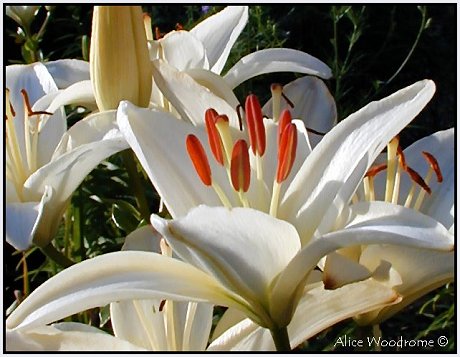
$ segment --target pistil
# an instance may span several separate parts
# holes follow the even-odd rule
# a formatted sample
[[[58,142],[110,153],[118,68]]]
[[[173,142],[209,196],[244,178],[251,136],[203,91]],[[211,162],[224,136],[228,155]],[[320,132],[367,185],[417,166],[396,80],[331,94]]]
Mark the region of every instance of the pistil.
[[[252,94],[247,96],[245,104],[246,118],[247,126],[251,148],[256,159],[256,165],[257,181],[263,181],[262,161],[262,157],[265,151],[266,145],[266,138],[265,129],[263,121],[263,116],[260,104],[256,96]]]
[[[282,92],[283,88],[281,84],[276,83],[271,85],[272,101],[272,105],[273,121],[276,122],[279,120],[280,110],[281,106]]]

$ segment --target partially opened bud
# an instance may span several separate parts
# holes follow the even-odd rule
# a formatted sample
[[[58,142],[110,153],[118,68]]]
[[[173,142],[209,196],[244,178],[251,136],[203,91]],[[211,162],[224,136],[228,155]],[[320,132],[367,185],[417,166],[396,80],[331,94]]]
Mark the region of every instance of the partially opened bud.
[[[103,111],[117,108],[120,100],[128,100],[139,107],[148,107],[152,85],[152,70],[148,52],[147,39],[145,34],[142,10],[140,6],[95,6],[93,16],[90,56],[90,73],[96,100],[99,110]]]
[[[6,15],[13,19],[15,21],[21,26],[28,31],[31,23],[34,19],[40,7],[41,6],[6,6]]]

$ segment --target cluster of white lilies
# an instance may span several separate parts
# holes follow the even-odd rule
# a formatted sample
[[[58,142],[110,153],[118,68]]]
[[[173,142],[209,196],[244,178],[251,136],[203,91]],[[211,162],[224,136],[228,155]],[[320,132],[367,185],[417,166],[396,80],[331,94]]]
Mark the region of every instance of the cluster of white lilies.
[[[396,136],[420,113],[436,92],[432,80],[419,81],[379,101],[371,103],[337,123],[335,103],[322,80],[332,76],[327,65],[305,53],[291,49],[268,49],[249,54],[222,76],[229,52],[248,20],[248,7],[231,5],[188,31],[176,31],[154,40],[148,18],[144,19],[140,7],[101,6],[94,9],[90,63],[74,60],[6,66],[6,241],[19,250],[51,244],[72,193],[94,167],[113,154],[131,147],[172,217],[170,221],[152,213],[149,224],[127,235],[123,250],[83,261],[60,272],[32,292],[6,319],[6,350],[185,350],[290,350],[335,323],[352,317],[361,325],[377,325],[419,297],[454,279],[454,129],[435,133],[401,151]],[[232,89],[257,74],[288,70],[307,75],[283,87],[272,85],[272,99],[262,107],[255,96],[248,96],[241,109]],[[83,323],[56,322],[81,311],[109,304],[113,336]],[[65,104],[82,104],[94,112],[66,130]],[[215,305],[228,307],[210,336]]]

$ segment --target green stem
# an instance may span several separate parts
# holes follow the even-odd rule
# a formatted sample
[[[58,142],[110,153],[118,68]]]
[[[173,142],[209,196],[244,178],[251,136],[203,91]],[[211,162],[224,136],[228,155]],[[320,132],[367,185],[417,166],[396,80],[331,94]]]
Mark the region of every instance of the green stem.
[[[270,331],[276,347],[277,351],[291,351],[290,341],[288,336],[287,327],[277,328],[276,327],[270,330]]]
[[[149,223],[150,217],[150,212],[148,204],[144,192],[145,192],[138,174],[136,164],[136,159],[131,149],[122,152],[121,154],[126,168],[128,173],[130,187],[131,187],[135,197],[140,212],[143,218]]]
[[[60,252],[51,244],[51,243],[44,247],[40,247],[41,251],[49,258],[56,263],[65,268],[69,267],[75,263]]]

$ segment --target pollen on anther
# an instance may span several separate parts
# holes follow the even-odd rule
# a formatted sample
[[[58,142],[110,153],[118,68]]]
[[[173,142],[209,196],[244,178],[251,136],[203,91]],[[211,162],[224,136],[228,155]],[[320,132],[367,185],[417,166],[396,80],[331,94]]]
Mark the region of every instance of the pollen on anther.
[[[232,185],[236,191],[240,191],[247,192],[249,188],[250,182],[250,164],[249,159],[248,146],[245,140],[241,139],[235,143],[232,151],[232,155],[230,168]]]
[[[247,126],[249,134],[250,144],[254,155],[258,154],[259,156],[263,156],[266,146],[265,128],[264,126],[262,110],[258,98],[252,94],[246,97],[245,107]]]
[[[408,166],[405,169],[408,174],[410,175],[411,179],[424,189],[428,194],[431,194],[431,190],[429,186],[428,186],[420,175],[414,170]]]
[[[278,164],[276,176],[276,181],[279,183],[283,182],[288,176],[291,170],[296,157],[297,139],[297,129],[295,125],[290,122],[283,131],[278,152]]]
[[[212,182],[211,171],[208,159],[207,158],[206,153],[199,139],[193,134],[189,134],[186,139],[186,148],[189,155],[191,159],[195,169],[203,184],[207,186],[211,186]]]
[[[291,123],[292,119],[292,117],[290,111],[287,109],[285,109],[281,112],[278,127],[278,147],[280,146],[281,138],[283,132],[287,125]]]
[[[381,164],[375,165],[369,168],[370,169],[366,172],[365,177],[373,177],[379,173],[387,168],[387,164],[385,163],[383,164]]]
[[[436,174],[438,183],[440,183],[443,181],[443,177],[438,163],[436,159],[433,155],[428,152],[423,151],[422,153],[425,159],[426,159],[430,166]]]
[[[211,108],[205,111],[205,118],[206,128],[208,136],[208,140],[211,151],[215,159],[220,165],[224,165],[223,147],[220,135],[218,130],[216,126],[216,120],[219,114],[213,109]]]

